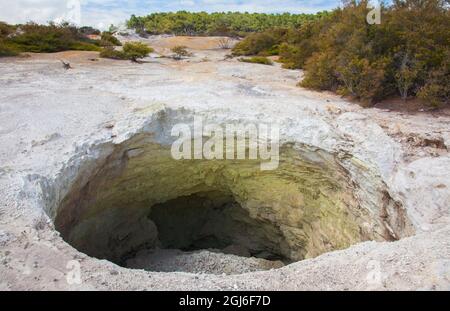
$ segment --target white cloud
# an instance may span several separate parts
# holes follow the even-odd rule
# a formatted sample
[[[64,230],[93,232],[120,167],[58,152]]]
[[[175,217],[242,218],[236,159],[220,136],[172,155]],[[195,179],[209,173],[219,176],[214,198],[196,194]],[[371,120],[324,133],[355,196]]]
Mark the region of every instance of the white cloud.
[[[50,21],[61,21],[63,20],[72,22],[76,24],[91,25],[96,26],[102,23],[107,26],[112,23],[116,23],[125,21],[133,13],[125,8],[113,8],[119,1],[107,0],[21,0],[10,1],[8,0],[0,0],[0,21],[16,24],[29,22],[46,23]]]
[[[38,22],[46,22],[56,18],[67,12],[65,1],[51,0],[15,0],[17,1],[0,0],[0,20],[12,23],[23,23],[32,20]]]

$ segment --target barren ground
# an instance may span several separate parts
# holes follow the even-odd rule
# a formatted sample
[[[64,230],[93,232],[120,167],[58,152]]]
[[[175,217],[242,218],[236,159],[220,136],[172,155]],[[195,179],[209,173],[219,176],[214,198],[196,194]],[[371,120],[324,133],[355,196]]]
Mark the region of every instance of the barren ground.
[[[218,38],[176,38],[152,37],[147,40],[158,52],[141,64],[101,59],[93,52],[67,52],[52,54],[31,54],[25,58],[0,58],[0,289],[15,290],[82,290],[89,289],[112,290],[211,290],[215,289],[284,290],[386,290],[450,289],[450,157],[448,151],[450,144],[450,115],[447,110],[439,113],[398,111],[377,108],[365,109],[332,94],[309,91],[296,86],[302,75],[301,71],[285,70],[280,67],[241,63],[234,59],[224,60],[229,51],[217,49]],[[213,274],[167,273],[125,269],[109,262],[88,257],[64,242],[43,210],[47,194],[34,181],[45,177],[49,184],[57,180],[68,163],[92,156],[89,146],[96,143],[109,142],[119,143],[140,129],[157,110],[168,109],[184,109],[212,116],[219,120],[276,121],[282,123],[282,133],[293,140],[332,149],[344,142],[350,146],[353,154],[372,163],[396,198],[403,203],[416,231],[416,235],[394,242],[366,242],[277,269],[253,272],[253,263],[235,270],[244,274],[225,275],[211,267]],[[169,48],[179,44],[188,46],[195,56],[180,62],[158,56],[170,54]],[[67,262],[78,259],[81,264],[82,285],[66,283]],[[233,256],[214,259],[215,254],[204,254],[208,260],[225,260],[225,265],[235,265]],[[69,61],[75,69],[64,71],[58,59]],[[372,282],[374,266],[380,278]]]

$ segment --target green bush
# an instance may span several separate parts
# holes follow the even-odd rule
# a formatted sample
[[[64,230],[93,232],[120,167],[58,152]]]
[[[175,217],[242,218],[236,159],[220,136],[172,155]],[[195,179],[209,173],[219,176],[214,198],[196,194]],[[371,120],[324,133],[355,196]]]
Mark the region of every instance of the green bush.
[[[433,107],[438,107],[446,104],[450,104],[450,48],[445,54],[444,61],[440,67],[430,72],[425,84],[418,92],[418,97],[424,100],[429,105]]]
[[[283,63],[283,68],[290,69],[304,68],[303,67],[306,60],[302,57],[299,55],[302,53],[302,49],[299,46],[289,44],[285,42],[279,46],[279,50],[280,62]]]
[[[247,58],[240,58],[239,61],[249,63],[261,64],[266,65],[273,65],[273,62],[269,59],[265,57],[259,56],[253,56],[255,57]]]
[[[94,51],[98,52],[102,50],[98,45],[86,42],[75,42],[71,44],[70,44],[68,48],[68,50],[89,51]]]
[[[16,29],[16,27],[11,25],[9,25],[3,22],[0,22],[0,38],[5,39],[10,35],[14,33]]]
[[[100,35],[101,33],[101,31],[92,27],[88,26],[84,26],[80,28],[79,27],[79,32],[84,35]]]
[[[342,95],[350,95],[367,103],[372,103],[383,95],[383,84],[385,76],[384,64],[381,62],[371,64],[367,59],[354,57],[352,58],[345,58],[344,60],[340,60],[336,68],[336,74],[341,85],[338,90],[338,93]]]
[[[108,32],[103,32],[101,36],[101,40],[100,45],[103,46],[122,46],[122,44],[112,33]]]
[[[113,47],[106,47],[101,51],[100,56],[102,58],[107,58],[119,60],[124,60],[128,59],[124,52],[122,51],[115,50]]]
[[[129,42],[124,45],[123,50],[127,58],[133,61],[137,61],[139,59],[147,57],[148,55],[154,51],[153,48],[152,48],[145,44],[141,42]]]
[[[4,41],[4,40],[0,38],[0,57],[2,57],[15,56],[19,54],[19,51],[13,46],[5,42]]]
[[[171,49],[171,50],[174,54],[174,58],[177,60],[179,60],[183,58],[183,57],[187,57],[191,55],[187,49],[187,47],[185,46],[176,46]]]
[[[288,30],[282,29],[277,29],[269,32],[257,33],[252,34],[247,37],[236,45],[233,49],[232,53],[236,56],[245,56],[256,55],[267,56],[274,55],[278,54],[278,45],[282,42],[283,38],[287,31]]]
[[[313,89],[318,90],[329,90],[336,91],[339,84],[338,80],[335,74],[335,58],[327,53],[314,53],[307,61],[305,65],[305,69],[307,73],[304,78],[300,85],[304,87]]]
[[[143,43],[139,42],[127,42],[123,47],[123,51],[116,50],[112,47],[105,47],[100,54],[100,57],[104,58],[108,58],[120,60],[131,60],[137,62],[139,59],[147,57],[150,53],[154,51],[152,48]]]
[[[77,50],[100,51],[99,42],[86,38],[84,34],[77,27],[67,24],[57,25],[53,24],[45,25],[40,25],[32,23],[18,26],[10,26],[0,22],[0,34],[3,41],[2,48],[2,55],[9,54],[4,52],[11,49],[17,53],[22,52],[34,52],[38,53],[47,52],[58,52],[68,50]]]
[[[304,40],[301,42],[296,44],[292,44],[284,42],[280,45],[279,50],[280,62],[283,63],[283,67],[287,69],[302,69],[305,65],[307,60],[311,57],[313,53],[317,51],[317,50],[312,41],[308,40]]]
[[[9,41],[8,38],[10,36],[15,32],[15,27],[2,22],[0,22],[0,57],[15,56],[19,54],[19,51],[16,46]]]

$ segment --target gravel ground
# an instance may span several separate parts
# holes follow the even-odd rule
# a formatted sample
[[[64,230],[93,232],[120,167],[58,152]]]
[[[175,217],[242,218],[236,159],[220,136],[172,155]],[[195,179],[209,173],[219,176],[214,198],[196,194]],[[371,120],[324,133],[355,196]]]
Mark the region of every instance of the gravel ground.
[[[182,272],[200,274],[232,275],[280,268],[285,265],[279,261],[271,261],[252,257],[248,258],[229,254],[224,254],[218,251],[213,251],[209,250],[190,252],[185,252],[178,250],[167,250],[160,249],[156,250],[144,250],[138,253],[134,258],[127,261],[126,267],[134,269],[143,269],[148,271],[161,272]]]

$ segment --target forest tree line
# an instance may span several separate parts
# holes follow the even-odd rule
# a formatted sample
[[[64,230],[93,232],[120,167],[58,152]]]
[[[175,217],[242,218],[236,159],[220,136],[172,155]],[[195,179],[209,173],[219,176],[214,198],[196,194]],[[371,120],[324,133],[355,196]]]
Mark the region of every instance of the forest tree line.
[[[278,14],[250,13],[231,12],[213,13],[200,12],[196,13],[183,11],[178,12],[160,13],[155,13],[142,17],[138,17],[134,15],[128,20],[127,25],[130,29],[134,29],[141,34],[164,34],[187,35],[207,35],[230,36],[240,36],[255,32],[261,32],[275,27],[294,28],[300,27],[304,22],[313,20],[327,14],[327,12],[322,12],[315,14],[292,14],[288,13]]]

